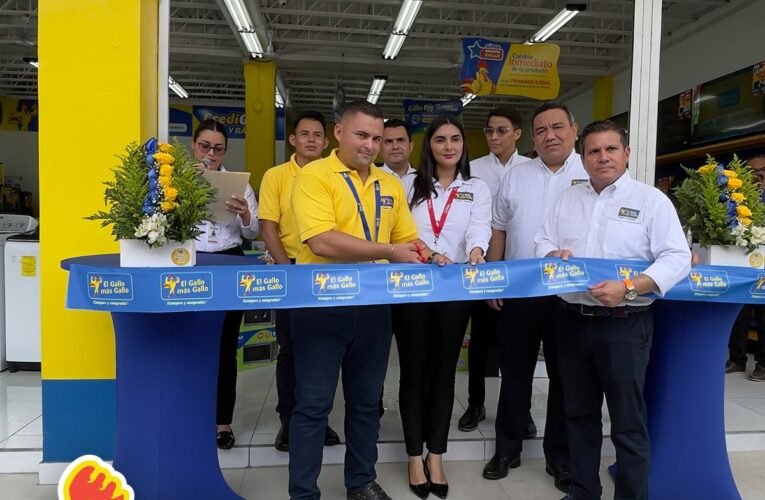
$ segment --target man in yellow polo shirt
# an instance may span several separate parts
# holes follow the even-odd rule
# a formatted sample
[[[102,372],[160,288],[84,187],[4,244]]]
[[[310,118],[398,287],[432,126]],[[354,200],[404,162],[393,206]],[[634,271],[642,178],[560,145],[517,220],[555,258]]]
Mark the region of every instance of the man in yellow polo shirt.
[[[376,443],[379,427],[379,399],[384,381],[391,341],[390,305],[368,306],[336,307],[295,309],[292,313],[292,333],[296,378],[296,403],[290,426],[289,494],[292,499],[317,499],[321,496],[317,481],[321,468],[325,430],[342,367],[345,404],[345,483],[348,500],[387,500],[391,499],[375,481]],[[292,202],[300,239],[303,243],[297,258],[297,264],[352,263],[383,261],[418,263],[417,230],[401,183],[372,164],[379,152],[383,134],[383,116],[379,108],[365,101],[357,101],[348,105],[334,131],[340,146],[327,157],[305,166],[295,179]],[[326,271],[316,271],[315,293],[321,294],[327,280],[333,272],[340,274],[340,290],[353,286],[351,272],[330,268]]]
[[[324,116],[316,111],[306,111],[299,114],[293,123],[293,132],[289,137],[289,143],[295,148],[295,152],[287,162],[267,170],[261,183],[259,216],[262,235],[271,256],[277,264],[290,264],[295,262],[300,245],[300,241],[291,205],[291,197],[294,180],[302,167],[311,162],[320,158],[328,146]],[[277,309],[275,313],[276,319],[276,335],[279,348],[276,369],[276,381],[278,396],[276,410],[280,417],[281,425],[276,437],[274,445],[277,450],[287,452],[289,447],[289,426],[295,402],[294,392],[295,384],[295,374],[291,337],[290,309]],[[331,446],[339,444],[339,435],[327,425],[324,445]]]

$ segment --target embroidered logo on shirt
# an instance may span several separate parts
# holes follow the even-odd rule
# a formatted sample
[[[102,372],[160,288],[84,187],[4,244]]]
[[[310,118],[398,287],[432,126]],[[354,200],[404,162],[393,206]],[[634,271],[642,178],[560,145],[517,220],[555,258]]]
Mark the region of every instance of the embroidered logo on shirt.
[[[639,216],[640,210],[626,207],[621,207],[618,213],[618,217],[620,218],[632,220],[637,220],[638,216]]]
[[[394,197],[392,196],[381,196],[381,207],[392,208],[394,207]]]
[[[582,184],[589,182],[589,179],[572,179],[571,182],[571,186]]]
[[[474,199],[473,193],[471,192],[464,192],[458,191],[455,195],[455,199],[458,200],[468,201],[472,202]]]

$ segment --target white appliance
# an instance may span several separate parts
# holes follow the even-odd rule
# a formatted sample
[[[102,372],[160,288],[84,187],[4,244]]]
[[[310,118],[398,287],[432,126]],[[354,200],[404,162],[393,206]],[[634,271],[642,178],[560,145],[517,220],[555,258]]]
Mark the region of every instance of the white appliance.
[[[38,222],[34,218],[25,215],[5,214],[0,214],[0,264],[0,302],[0,371],[4,370],[8,367],[6,351],[5,290],[5,269],[4,262],[5,246],[8,239],[19,234],[31,231],[38,227]],[[39,304],[39,295],[37,301]]]

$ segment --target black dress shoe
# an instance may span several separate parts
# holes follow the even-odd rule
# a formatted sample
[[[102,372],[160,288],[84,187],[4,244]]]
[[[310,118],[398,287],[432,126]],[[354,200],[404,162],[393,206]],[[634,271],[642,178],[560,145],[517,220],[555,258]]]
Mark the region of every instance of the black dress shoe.
[[[392,500],[379,485],[374,481],[361,488],[347,491],[347,500]]]
[[[232,431],[222,431],[217,433],[216,438],[218,448],[226,450],[233,448],[235,441],[235,437]]]
[[[327,426],[325,434],[325,438],[324,445],[327,446],[335,446],[340,444],[340,439],[338,435],[331,427]]]
[[[422,499],[426,499],[428,497],[430,492],[429,483],[427,482],[420,484],[412,484],[410,481],[409,486],[410,490],[418,497]]]
[[[274,446],[278,451],[285,452],[289,452],[289,425],[282,424],[277,434]]]
[[[572,476],[570,468],[566,466],[556,465],[546,462],[546,473],[554,477],[554,484],[556,488],[565,493],[569,493],[572,482]]]
[[[537,435],[537,428],[533,419],[529,411],[527,427],[525,432],[524,439],[534,439]]]
[[[485,406],[477,406],[469,405],[467,409],[458,422],[458,430],[465,432],[469,432],[475,430],[477,427],[479,422],[485,420],[486,416]]]
[[[521,464],[520,456],[516,456],[515,458],[511,459],[505,456],[495,455],[485,466],[482,474],[485,479],[496,480],[506,477],[510,468],[518,468]]]

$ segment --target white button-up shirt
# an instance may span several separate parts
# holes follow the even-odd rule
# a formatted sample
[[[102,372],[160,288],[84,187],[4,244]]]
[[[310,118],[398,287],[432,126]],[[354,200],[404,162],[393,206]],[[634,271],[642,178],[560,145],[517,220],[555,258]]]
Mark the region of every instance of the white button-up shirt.
[[[553,172],[538,158],[523,163],[510,170],[501,183],[493,205],[492,228],[506,233],[504,260],[509,260],[535,258],[533,237],[541,227],[547,215],[562,192],[574,184],[589,182],[589,178],[582,164],[580,155],[572,151],[564,163],[557,171]]]
[[[503,164],[495,154],[491,153],[485,156],[475,159],[470,162],[470,173],[472,177],[476,177],[484,181],[489,187],[493,200],[495,197],[501,181],[511,168],[525,162],[530,160],[527,157],[520,155],[516,149],[509,159],[507,163]]]
[[[203,222],[197,226],[202,232],[196,242],[196,250],[202,252],[217,252],[233,248],[242,244],[243,238],[251,240],[257,238],[259,233],[258,206],[253,189],[247,184],[244,195],[250,213],[251,221],[249,226],[244,226],[239,214],[236,215],[233,222],[229,224],[212,223],[208,221]],[[220,171],[227,171],[221,165]]]
[[[412,178],[416,175],[417,171],[409,163],[408,169],[404,176],[400,176],[392,169],[386,164],[379,168],[385,172],[395,176],[403,184],[405,179]]]
[[[434,233],[426,200],[410,209],[415,220],[420,238],[432,249],[448,257],[457,264],[467,262],[469,253],[476,246],[486,252],[491,234],[491,198],[489,188],[482,180],[475,178],[464,180],[458,172],[456,179],[445,189],[435,178],[433,181],[437,196],[431,196],[435,221],[439,222],[452,189],[457,191],[436,246]],[[406,184],[408,198],[410,202],[413,194],[413,181]]]
[[[690,271],[691,254],[677,214],[670,200],[658,189],[634,180],[625,172],[617,181],[603,189],[600,194],[596,193],[589,182],[572,187],[561,195],[535,239],[536,257],[545,257],[550,251],[567,249],[571,251],[574,257],[581,257],[648,261],[652,263],[643,273],[654,280],[662,296]],[[560,295],[568,302],[592,305],[603,305],[586,292]],[[632,301],[623,302],[619,305],[646,305],[654,300],[646,297],[639,297]]]

